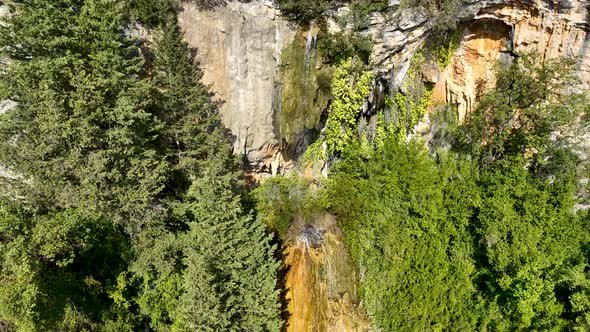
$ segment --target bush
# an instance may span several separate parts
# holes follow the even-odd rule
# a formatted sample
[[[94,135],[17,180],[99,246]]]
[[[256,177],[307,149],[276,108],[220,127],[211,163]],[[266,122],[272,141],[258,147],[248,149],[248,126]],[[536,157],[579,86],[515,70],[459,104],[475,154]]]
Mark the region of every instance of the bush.
[[[470,214],[477,192],[473,190],[471,170],[467,166],[465,171],[455,170],[442,172],[419,144],[406,145],[393,140],[386,143],[371,159],[349,155],[347,159],[337,166],[328,182],[327,196],[331,198],[331,209],[337,216],[345,235],[346,243],[361,274],[361,294],[370,316],[378,329],[389,331],[408,330],[425,330],[440,328],[473,330],[476,316],[473,299],[475,288],[472,281],[475,271],[471,254],[473,250],[467,229]],[[458,179],[449,184],[445,179],[452,175]],[[465,211],[460,214],[450,214],[449,210]]]
[[[363,36],[357,33],[347,33],[339,32],[331,34],[322,31],[318,37],[318,50],[329,64],[337,64],[349,58],[357,57],[366,64],[369,62],[369,58],[372,52],[373,43],[369,37]]]
[[[357,30],[365,27],[367,22],[368,15],[373,12],[382,10],[388,7],[389,1],[387,0],[301,0],[276,0],[281,12],[289,19],[304,25],[309,24],[312,20],[321,19],[328,9],[335,8],[344,5],[351,5],[354,23]]]
[[[306,220],[310,218],[317,212],[321,210],[321,199],[310,188],[310,181],[300,178],[294,174],[290,176],[277,176],[266,179],[259,188],[255,189],[254,196],[256,203],[256,210],[260,219],[268,226],[270,230],[278,235],[280,239],[285,240],[292,221],[297,217],[302,218]]]
[[[168,14],[175,15],[172,0],[131,0],[128,5],[131,14],[134,19],[143,24],[150,27],[159,26],[166,22]]]
[[[277,3],[283,15],[284,15],[289,19],[301,24],[306,25],[313,20],[322,16],[325,11],[342,3],[340,0],[276,0]]]

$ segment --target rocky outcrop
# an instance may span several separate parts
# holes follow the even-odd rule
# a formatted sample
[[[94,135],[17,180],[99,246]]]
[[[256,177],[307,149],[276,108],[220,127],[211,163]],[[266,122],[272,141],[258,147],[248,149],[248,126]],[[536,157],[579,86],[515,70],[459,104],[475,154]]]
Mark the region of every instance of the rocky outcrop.
[[[445,101],[458,105],[460,120],[472,110],[482,91],[494,83],[493,66],[502,57],[506,58],[524,52],[537,52],[543,61],[562,57],[570,57],[577,60],[577,73],[580,79],[580,85],[572,88],[581,92],[590,88],[590,34],[588,3],[562,1],[558,6],[549,2],[539,3],[535,6],[523,3],[501,4],[482,9],[476,16],[474,22],[465,27],[462,37],[462,42],[445,74],[443,80],[437,88],[444,89]]]
[[[475,21],[466,25],[461,36],[462,41],[446,69],[441,74],[441,78],[435,86],[433,96],[433,105],[445,103],[450,103],[457,106],[459,119],[464,119],[467,113],[473,110],[477,102],[485,91],[493,87],[495,80],[495,67],[497,62],[501,57],[505,57],[507,62],[511,60],[511,54],[509,50],[511,27],[501,21],[484,19]]]
[[[456,104],[462,117],[473,108],[482,90],[493,84],[493,65],[503,56],[534,51],[539,53],[543,60],[561,57],[570,57],[577,60],[577,73],[580,78],[579,90],[587,90],[590,86],[590,3],[584,0],[498,0],[480,1],[472,0],[467,2],[462,9],[456,13],[458,22],[463,29],[460,46],[457,50],[450,64],[442,74],[435,90],[435,99]],[[375,14],[368,32],[376,42],[372,57],[374,69],[380,76],[387,80],[392,91],[397,90],[405,77],[412,58],[416,52],[424,43],[432,29],[432,25],[422,10],[413,8],[406,8],[393,13],[383,13]]]
[[[276,174],[288,168],[284,160],[278,121],[281,116],[281,90],[278,82],[282,51],[295,39],[297,28],[284,20],[271,1],[255,1],[247,3],[228,1],[226,6],[204,11],[191,4],[184,4],[179,16],[188,43],[197,49],[197,59],[204,72],[204,80],[223,102],[221,109],[224,123],[235,136],[235,153],[244,154],[255,174],[266,173]],[[454,16],[462,30],[461,42],[449,66],[438,71],[430,67],[427,80],[436,83],[434,99],[457,104],[461,117],[472,110],[482,90],[493,84],[493,65],[502,57],[509,58],[512,53],[535,50],[545,59],[568,56],[578,59],[577,69],[581,82],[579,89],[588,89],[590,85],[590,3],[585,0],[466,0]],[[390,1],[389,10],[371,15],[368,27],[364,33],[372,37],[374,47],[371,58],[372,68],[378,79],[376,86],[381,91],[393,93],[400,88],[415,54],[423,45],[433,30],[429,12],[419,8],[400,8],[400,1]],[[349,11],[344,7],[333,15],[346,15]],[[328,22],[333,29],[337,24]]]
[[[179,21],[189,45],[197,49],[197,60],[204,74],[203,81],[210,86],[218,99],[222,101],[221,111],[223,122],[231,131],[234,136],[234,152],[246,155],[251,168],[260,171],[276,171],[280,162],[278,131],[275,117],[280,101],[275,85],[282,51],[294,38],[295,30],[288,22],[282,19],[271,1],[255,1],[248,3],[230,1],[226,5],[209,10],[200,10],[195,4],[185,3],[179,13]]]

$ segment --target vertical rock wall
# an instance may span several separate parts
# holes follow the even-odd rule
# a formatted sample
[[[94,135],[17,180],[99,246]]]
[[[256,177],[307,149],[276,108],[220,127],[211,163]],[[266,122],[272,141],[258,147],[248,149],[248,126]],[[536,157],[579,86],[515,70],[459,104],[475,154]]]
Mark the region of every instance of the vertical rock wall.
[[[280,139],[278,118],[281,113],[281,97],[278,83],[282,51],[295,39],[297,27],[284,20],[271,1],[252,1],[248,3],[229,1],[226,6],[203,12],[191,3],[184,4],[179,17],[187,42],[197,49],[197,59],[204,72],[204,80],[223,102],[221,110],[224,124],[233,132],[235,152],[246,156],[251,170],[257,173],[276,173],[285,169]],[[590,89],[590,3],[586,0],[465,0],[464,8],[456,15],[464,28],[462,42],[449,66],[441,74],[435,89],[435,99],[457,104],[461,117],[473,109],[483,88],[493,85],[493,64],[502,56],[509,56],[513,52],[536,50],[547,59],[563,56],[575,57],[578,61],[578,73],[581,79],[580,89]],[[365,32],[375,42],[370,64],[381,85],[386,86],[391,93],[397,91],[405,77],[412,58],[433,30],[426,11],[416,8],[399,8],[399,2],[392,1],[389,9],[371,16],[369,26]]]
[[[197,60],[204,73],[204,83],[210,85],[217,99],[224,101],[221,110],[223,122],[231,131],[235,137],[234,149],[236,153],[245,154],[253,169],[268,171],[278,158],[279,140],[275,119],[277,100],[275,85],[282,51],[295,37],[295,28],[280,17],[278,11],[270,1],[254,1],[247,3],[231,1],[226,5],[207,11],[198,9],[194,4],[186,3],[179,13],[179,21],[189,45],[197,49]]]
[[[457,18],[463,28],[461,43],[450,64],[443,73],[435,89],[434,98],[442,102],[448,102],[457,104],[461,118],[473,109],[482,90],[493,85],[494,65],[501,56],[534,51],[539,53],[543,60],[564,57],[574,58],[577,62],[577,73],[580,79],[580,85],[575,88],[581,91],[590,89],[590,2],[582,0],[471,0],[465,3],[464,10],[457,13]],[[376,73],[389,82],[390,90],[397,91],[406,75],[411,59],[432,31],[432,27],[426,15],[418,9],[408,8],[393,12],[375,14],[368,32],[376,43],[373,50],[372,63]]]
[[[466,25],[461,36],[462,42],[451,60],[449,66],[445,69],[435,87],[433,95],[433,105],[448,103],[456,105],[458,110],[459,119],[464,119],[467,113],[472,111],[483,93],[495,84],[495,69],[497,61],[503,56],[511,57],[508,50],[510,41],[511,27],[500,21],[487,19],[476,21]]]
[[[571,88],[578,91],[584,91],[590,89],[590,46],[589,3],[584,1],[562,1],[555,3],[548,1],[538,1],[533,4],[519,3],[500,4],[484,8],[474,17],[474,21],[465,26],[462,36],[462,41],[451,62],[443,74],[443,78],[436,86],[435,99],[458,105],[460,119],[464,119],[465,115],[473,110],[477,101],[485,89],[494,85],[494,65],[502,57],[510,57],[523,52],[537,52],[543,61],[563,57],[574,58],[577,62],[577,74],[580,79],[580,85]]]

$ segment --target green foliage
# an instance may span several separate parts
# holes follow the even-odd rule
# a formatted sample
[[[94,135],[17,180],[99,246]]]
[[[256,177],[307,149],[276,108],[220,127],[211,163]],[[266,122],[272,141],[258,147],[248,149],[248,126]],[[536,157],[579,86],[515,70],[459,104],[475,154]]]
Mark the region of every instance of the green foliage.
[[[362,72],[353,68],[352,59],[348,59],[340,64],[335,70],[333,81],[332,92],[333,98],[329,108],[328,119],[326,125],[326,139],[329,153],[341,153],[356,135],[356,126],[359,113],[370,91],[371,82],[373,77],[371,72]]]
[[[289,19],[301,24],[306,25],[311,21],[320,17],[329,9],[341,4],[344,1],[336,0],[275,0],[281,10],[281,13]]]
[[[392,129],[399,141],[400,140],[404,140],[408,134],[412,132],[416,126],[426,113],[430,105],[432,92],[432,87],[425,87],[421,97],[418,99],[413,96],[406,96],[398,92],[394,97],[395,113],[394,117],[396,119],[387,125],[394,127]]]
[[[256,209],[258,216],[273,232],[277,233],[280,239],[285,240],[290,226],[294,219],[298,217],[308,220],[321,210],[321,200],[315,192],[310,189],[311,184],[309,180],[302,179],[295,175],[288,176],[276,176],[265,180],[259,188],[255,189],[254,193],[256,200]]]
[[[490,166],[500,160],[524,157],[539,173],[551,165],[549,154],[561,146],[560,141],[551,139],[551,132],[573,122],[583,110],[584,105],[579,103],[580,99],[575,95],[567,93],[567,88],[576,83],[571,70],[573,63],[568,60],[551,60],[539,65],[535,55],[521,55],[513,64],[499,70],[495,89],[483,97],[476,111],[467,120],[459,139],[463,149],[478,157],[483,167]]]
[[[279,264],[273,257],[276,248],[270,245],[270,239],[262,222],[242,213],[239,199],[233,192],[233,177],[225,174],[223,163],[214,161],[208,164],[206,175],[194,182],[189,191],[189,200],[175,209],[175,215],[187,221],[188,231],[177,233],[167,230],[164,225],[155,225],[143,234],[138,258],[131,270],[143,286],[137,300],[141,310],[151,318],[151,325],[155,330],[166,329],[185,331],[218,331],[279,330],[282,324],[279,314],[278,293],[276,289],[276,275]]]
[[[369,21],[369,17],[372,13],[382,11],[389,7],[389,0],[355,0],[350,2],[351,15],[353,16],[351,17],[353,24],[353,30],[359,31],[368,27]]]
[[[243,212],[239,199],[238,163],[209,91],[199,81],[202,74],[196,67],[172,15],[155,33],[156,46],[148,73],[139,49],[123,34],[125,3],[108,0],[33,0],[14,4],[14,15],[5,18],[0,44],[10,62],[0,75],[0,84],[17,106],[0,116],[0,163],[17,176],[2,179],[0,197],[10,197],[11,203],[0,208],[0,300],[0,318],[23,330],[84,330],[135,331],[151,327],[158,330],[209,331],[279,330],[282,323],[279,313],[275,250],[262,222]]]
[[[373,12],[384,10],[389,4],[389,0],[319,0],[315,1],[307,0],[276,0],[282,13],[289,19],[303,25],[307,25],[314,20],[322,19],[327,10],[349,4],[352,11],[352,15],[351,19],[354,21],[355,29],[359,30],[366,27],[368,15]]]
[[[430,52],[434,57],[441,71],[445,69],[449,64],[452,58],[460,43],[461,33],[461,29],[456,29],[453,31],[438,32],[431,35],[426,43],[428,52]]]
[[[400,0],[400,8],[404,9],[407,8],[421,8],[427,11],[434,28],[436,30],[440,32],[455,30],[457,26],[460,12],[463,8],[462,6],[466,3],[465,0]]]
[[[405,140],[408,135],[413,132],[415,128],[427,112],[431,104],[431,99],[433,87],[422,82],[419,71],[425,60],[424,56],[420,53],[417,53],[412,60],[404,81],[402,91],[395,94],[392,99],[386,99],[386,108],[384,115],[380,115],[378,121],[378,127],[376,135],[376,145],[381,146],[388,137],[394,137],[400,141]]]
[[[535,329],[564,328],[567,323],[563,318],[563,314],[576,294],[582,294],[569,286],[573,282],[571,273],[586,269],[586,262],[582,259],[580,250],[583,231],[583,227],[571,213],[573,205],[573,182],[570,178],[567,182],[550,184],[545,181],[539,181],[532,177],[519,163],[509,166],[503,165],[497,171],[484,174],[479,182],[482,189],[483,202],[477,214],[476,233],[480,241],[480,250],[484,264],[480,269],[479,282],[487,286],[482,289],[489,294],[493,294],[502,314],[501,322],[492,318],[491,325],[508,326],[512,329]]]
[[[572,152],[553,140],[550,134],[580,109],[564,93],[563,89],[571,78],[560,62],[538,66],[524,57],[498,72],[498,85],[487,96],[466,125],[457,127],[455,110],[446,106],[433,115],[433,133],[442,143],[433,144],[435,155],[429,156],[424,146],[413,141],[406,143],[386,134],[382,118],[378,119],[377,149],[368,155],[360,149],[349,149],[333,170],[327,186],[328,205],[337,216],[361,278],[361,296],[376,327],[383,330],[582,330],[588,327],[590,262],[587,213],[576,215],[574,209],[576,159]],[[445,152],[437,147],[461,143],[459,152]],[[489,158],[489,148],[503,151],[497,158]],[[466,143],[457,138],[478,137]]]
[[[177,183],[190,183],[182,200],[174,202],[168,218],[151,225],[142,233],[138,245],[140,254],[132,266],[133,278],[142,285],[137,300],[142,313],[149,317],[151,326],[156,329],[217,331],[276,330],[281,326],[276,285],[278,263],[273,257],[275,249],[271,244],[262,222],[242,212],[239,196],[235,194],[240,184],[234,172],[236,163],[214,107],[204,86],[197,82],[201,74],[194,69],[187,47],[175,25],[170,25],[164,30],[154,63],[154,82],[157,86],[159,105],[173,121],[173,126],[166,128],[175,139],[162,142],[175,148],[177,164],[175,171]]]
[[[11,322],[20,330],[34,331],[59,329],[74,330],[90,329],[94,324],[109,307],[111,302],[105,290],[119,271],[123,269],[128,242],[124,235],[107,219],[99,214],[90,214],[81,210],[68,210],[47,215],[40,215],[23,209],[2,205],[0,209],[0,258],[2,268],[0,274],[0,317]]]
[[[350,33],[338,32],[331,34],[321,30],[318,39],[318,50],[323,57],[331,64],[338,64],[350,58],[356,57],[361,60],[366,64],[369,62],[369,58],[372,52],[373,44],[370,38],[361,35],[357,33]]]
[[[430,157],[422,144],[398,139],[382,114],[378,116],[375,143],[377,149],[369,154],[364,152],[361,144],[343,154],[344,159],[333,170],[327,186],[327,204],[337,216],[360,277],[361,295],[376,328],[384,330],[564,330],[570,328],[582,330],[588,326],[590,284],[587,215],[574,214],[575,172],[576,159],[571,151],[551,139],[551,132],[580,112],[576,96],[565,95],[563,89],[571,79],[562,61],[538,66],[524,56],[511,66],[499,69],[497,87],[488,94],[467,124],[459,126],[453,107],[443,107],[431,115],[435,155]],[[408,105],[407,96],[401,96],[385,104]],[[459,152],[445,152],[439,148],[455,144]],[[489,149],[503,152],[489,159]],[[466,142],[465,137],[476,138]]]
[[[440,170],[423,148],[416,144],[405,145],[391,139],[370,159],[351,157],[338,166],[329,180],[327,197],[331,197],[332,211],[336,213],[345,234],[346,242],[361,275],[361,294],[370,316],[378,328],[389,331],[402,330],[453,329],[472,329],[477,318],[474,308],[475,287],[471,281],[476,271],[472,256],[473,248],[467,232],[469,221],[469,211],[478,202],[477,193],[473,191],[473,171],[467,163],[464,170]],[[453,177],[454,181],[441,185]]]
[[[457,108],[450,105],[440,105],[429,113],[430,127],[431,138],[429,142],[431,149],[445,148],[449,148],[455,144],[456,144],[457,131],[459,126],[459,121]]]
[[[127,3],[129,10],[133,18],[146,26],[153,27],[161,25],[165,23],[168,16],[174,16],[174,4],[173,0],[128,0]]]
[[[308,146],[303,156],[303,165],[313,165],[315,162],[325,160],[327,156],[326,157],[326,152],[323,145],[323,140],[319,139],[313,143]]]
[[[374,323],[383,330],[424,330],[430,327],[473,330],[480,329],[546,329],[566,326],[570,322],[581,321],[588,311],[587,303],[584,299],[588,291],[588,259],[583,256],[583,246],[588,242],[584,223],[572,213],[574,181],[571,176],[558,182],[538,180],[519,163],[504,164],[495,172],[482,172],[476,163],[453,153],[437,155],[438,162],[429,156],[423,146],[413,143],[406,144],[391,140],[369,158],[349,153],[346,160],[336,167],[328,183],[331,210],[336,213],[345,234],[347,245],[361,275],[361,296]]]
[[[150,207],[165,184],[169,168],[158,143],[158,132],[166,122],[155,113],[151,104],[150,87],[147,82],[138,79],[142,72],[142,59],[137,56],[137,50],[123,34],[120,26],[123,22],[123,6],[117,3],[99,0],[77,1],[74,7],[70,1],[32,1],[24,5],[16,5],[20,15],[11,16],[0,40],[6,55],[13,60],[0,77],[9,90],[9,98],[17,102],[18,106],[0,117],[0,163],[21,176],[15,180],[2,179],[11,196],[22,197],[42,208],[86,206],[97,211],[117,211],[116,220],[127,227],[133,227],[141,223],[140,218],[150,214]],[[49,20],[47,24],[37,23]]]

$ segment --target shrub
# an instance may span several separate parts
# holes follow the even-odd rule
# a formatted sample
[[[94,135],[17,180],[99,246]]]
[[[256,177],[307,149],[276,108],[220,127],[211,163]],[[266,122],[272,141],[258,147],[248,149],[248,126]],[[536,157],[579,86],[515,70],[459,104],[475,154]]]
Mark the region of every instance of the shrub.
[[[260,219],[267,225],[270,230],[278,235],[280,239],[285,240],[292,221],[297,217],[308,219],[312,217],[314,213],[321,210],[322,203],[317,193],[310,189],[311,182],[294,175],[288,176],[277,176],[266,179],[258,188],[254,190],[254,196],[256,203],[256,210]]]

